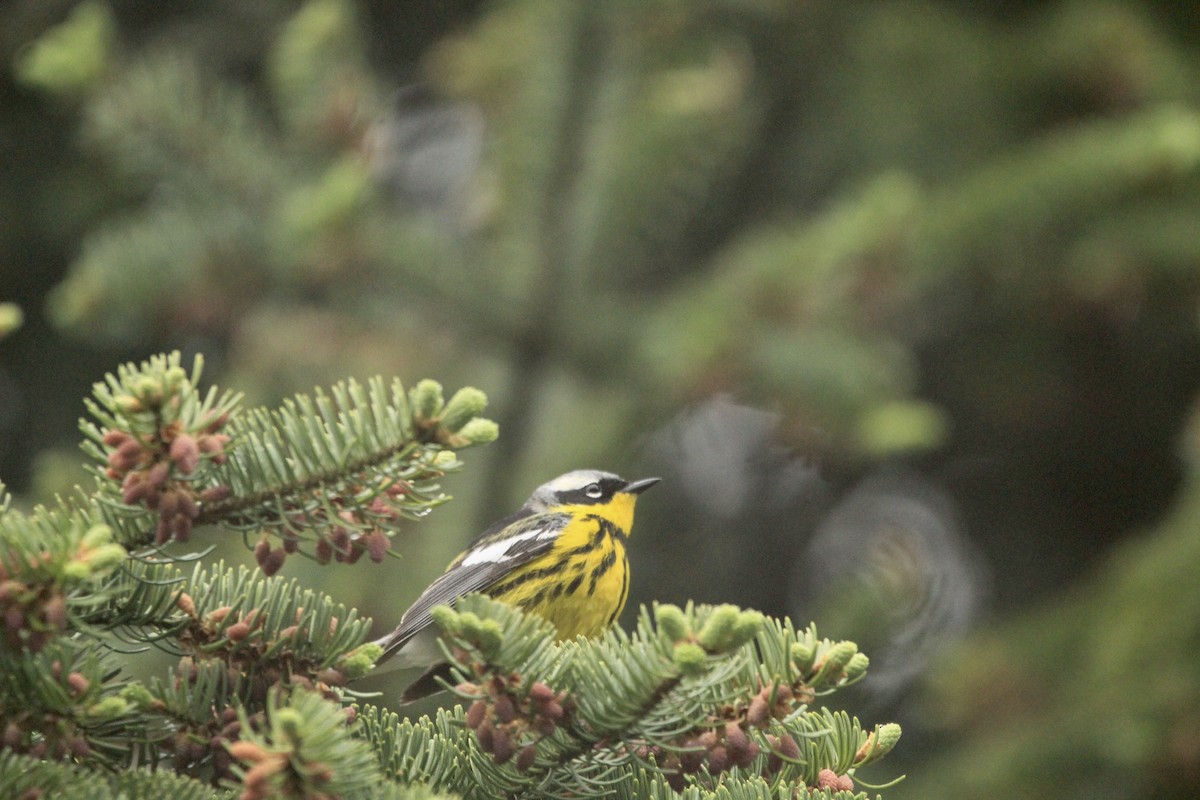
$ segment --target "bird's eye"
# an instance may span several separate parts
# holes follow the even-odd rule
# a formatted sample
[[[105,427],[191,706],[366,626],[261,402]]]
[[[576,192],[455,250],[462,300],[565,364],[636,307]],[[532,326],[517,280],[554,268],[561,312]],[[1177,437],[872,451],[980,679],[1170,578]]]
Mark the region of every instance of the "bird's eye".
[[[603,496],[603,491],[601,487],[598,483],[589,484],[585,489],[585,493],[589,498],[598,499]]]

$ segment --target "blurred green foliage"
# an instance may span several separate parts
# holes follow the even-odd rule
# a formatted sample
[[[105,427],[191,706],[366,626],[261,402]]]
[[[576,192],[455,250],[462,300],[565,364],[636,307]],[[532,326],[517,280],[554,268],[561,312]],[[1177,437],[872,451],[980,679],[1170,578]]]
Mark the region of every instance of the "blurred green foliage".
[[[579,465],[624,468],[650,433],[694,402],[724,392],[780,414],[773,442],[819,461],[836,494],[881,463],[901,462],[936,480],[955,498],[964,526],[991,565],[997,607],[1015,615],[1032,599],[1046,605],[973,647],[945,691],[981,713],[1007,707],[1012,681],[1039,683],[1038,672],[987,682],[987,665],[1074,652],[1088,634],[1097,653],[1134,653],[1128,632],[1085,621],[1115,598],[1145,612],[1146,636],[1197,606],[1182,603],[1153,613],[1146,595],[1168,590],[1170,568],[1198,567],[1190,474],[1178,454],[1200,382],[1197,300],[1200,293],[1200,23],[1188,4],[1102,0],[975,5],[914,1],[861,4],[749,0],[393,4],[331,0],[150,8],[62,1],[10,3],[1,13],[6,148],[0,194],[0,270],[27,323],[0,344],[0,469],[22,491],[37,451],[67,443],[85,385],[120,353],[202,348],[223,376],[260,401],[351,374],[430,374],[487,389],[504,433],[483,469],[465,477],[439,528],[414,539],[398,572],[433,575],[479,526],[509,510],[545,477]],[[1105,796],[1132,794],[1153,747],[1118,745],[1129,731],[1194,730],[1195,696],[1141,706],[1143,727],[1093,724],[1089,709],[1108,709],[1100,675],[1070,673],[1009,713],[1014,723],[973,738],[963,709],[964,733],[931,737],[948,761],[918,783],[920,796],[1016,792],[1028,769],[1042,787],[1094,787],[1079,775],[1104,775]],[[634,541],[634,600],[724,599],[779,611],[806,555],[799,539],[811,522],[787,516],[768,532],[754,507],[718,520],[685,494],[676,506],[643,509]],[[1169,783],[1153,784],[1154,796],[1189,796],[1200,783],[1200,760],[1180,746]],[[1119,754],[1074,738],[1050,748],[1048,719],[1077,720]],[[1075,596],[1059,596],[1100,557],[1109,565]],[[1060,758],[1052,776],[1022,757],[1040,748]],[[1141,595],[1113,576],[1145,569]],[[367,611],[381,617],[412,598],[399,596]],[[1109,547],[1134,532],[1155,544]],[[349,603],[367,599],[368,587],[344,586]]]

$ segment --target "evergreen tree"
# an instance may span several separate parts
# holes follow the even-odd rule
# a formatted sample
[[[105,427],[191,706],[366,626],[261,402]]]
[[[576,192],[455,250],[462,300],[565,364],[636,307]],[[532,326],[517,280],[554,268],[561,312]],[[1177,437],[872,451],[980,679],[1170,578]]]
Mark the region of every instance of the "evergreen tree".
[[[458,682],[452,690],[461,705],[413,721],[356,696],[350,684],[369,671],[383,650],[365,641],[369,622],[327,596],[271,576],[293,555],[347,563],[385,558],[395,531],[445,501],[438,480],[460,466],[454,450],[494,440],[498,427],[482,417],[483,393],[466,387],[445,401],[440,384],[424,380],[406,393],[398,382],[341,383],[313,397],[299,395],[276,410],[242,409],[238,395],[199,388],[200,361],[188,373],[175,353],[125,366],[95,385],[83,448],[94,459],[95,488],[26,515],[6,505],[0,511],[0,594],[6,644],[0,656],[0,785],[11,798],[44,796],[306,798],[429,797],[431,789],[470,796],[721,797],[791,796],[794,792],[863,797],[852,776],[895,746],[900,728],[892,723],[865,730],[858,720],[816,704],[818,699],[863,677],[869,662],[850,641],[833,642],[733,606],[646,609],[632,635],[617,629],[598,639],[557,642],[550,624],[476,595],[435,611]],[[221,531],[240,531],[254,542],[257,570],[208,564],[181,546]],[[144,682],[126,675],[120,654],[149,643],[179,658],[167,675]]]

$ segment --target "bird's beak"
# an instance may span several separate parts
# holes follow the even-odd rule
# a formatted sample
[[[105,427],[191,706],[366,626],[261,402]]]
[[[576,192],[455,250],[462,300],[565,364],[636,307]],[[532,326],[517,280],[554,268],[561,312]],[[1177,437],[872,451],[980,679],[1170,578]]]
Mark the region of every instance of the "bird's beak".
[[[660,482],[661,478],[657,477],[651,477],[638,480],[627,483],[625,487],[620,490],[622,493],[639,494]]]

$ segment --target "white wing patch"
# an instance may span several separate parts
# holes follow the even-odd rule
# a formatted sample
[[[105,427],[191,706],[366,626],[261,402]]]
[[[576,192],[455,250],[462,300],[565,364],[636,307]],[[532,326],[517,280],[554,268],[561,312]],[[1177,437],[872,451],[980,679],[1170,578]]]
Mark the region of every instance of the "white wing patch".
[[[558,535],[560,529],[552,528],[539,528],[508,537],[502,540],[490,543],[473,551],[465,557],[459,566],[466,567],[484,563],[502,563],[512,559],[517,555],[513,552],[514,547],[521,542],[551,539]]]

